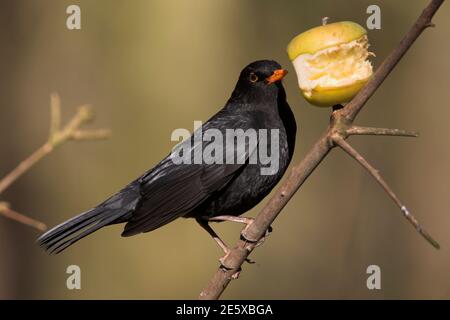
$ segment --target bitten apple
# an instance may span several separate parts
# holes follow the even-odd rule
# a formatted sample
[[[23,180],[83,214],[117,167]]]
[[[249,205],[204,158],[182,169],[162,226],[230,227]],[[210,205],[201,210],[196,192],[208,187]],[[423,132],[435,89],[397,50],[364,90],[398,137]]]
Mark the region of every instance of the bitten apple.
[[[372,54],[368,50],[369,44],[366,30],[358,24],[350,21],[343,21],[319,26],[302,33],[295,37],[288,45],[287,51],[297,73],[298,83],[303,96],[313,105],[326,107],[349,101],[354,97],[370,78],[373,73],[373,69],[368,57]]]

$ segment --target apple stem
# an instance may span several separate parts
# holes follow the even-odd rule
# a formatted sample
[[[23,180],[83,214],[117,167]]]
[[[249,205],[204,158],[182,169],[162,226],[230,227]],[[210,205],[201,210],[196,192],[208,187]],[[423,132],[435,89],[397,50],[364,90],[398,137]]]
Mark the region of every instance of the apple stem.
[[[323,17],[321,20],[323,26],[327,24],[329,19],[329,17]]]

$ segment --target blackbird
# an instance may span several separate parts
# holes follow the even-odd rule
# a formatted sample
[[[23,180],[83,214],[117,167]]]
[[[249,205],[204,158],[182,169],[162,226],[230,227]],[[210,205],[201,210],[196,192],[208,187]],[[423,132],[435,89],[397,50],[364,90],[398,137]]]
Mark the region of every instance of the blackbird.
[[[209,221],[232,221],[250,224],[253,219],[238,217],[259,203],[274,187],[284,174],[293,155],[296,135],[296,124],[294,116],[286,100],[286,95],[281,80],[287,73],[276,61],[260,60],[250,64],[242,70],[234,90],[226,105],[200,128],[204,133],[211,129],[225,135],[228,129],[255,130],[277,131],[276,140],[258,138],[256,146],[250,143],[248,137],[237,144],[223,146],[223,152],[242,150],[239,161],[216,161],[216,163],[197,163],[190,161],[175,163],[174,156],[180,149],[174,148],[170,154],[157,165],[96,207],[66,221],[43,234],[38,240],[39,244],[52,253],[59,253],[82,238],[105,226],[120,223],[126,223],[122,236],[130,236],[154,230],[180,217],[193,218],[211,235],[225,252],[230,251],[209,225]],[[268,166],[260,161],[250,161],[252,155],[256,154],[259,147],[265,147],[272,152],[276,152],[277,170],[268,174],[262,174],[262,168]],[[191,160],[196,148],[209,146],[214,140],[203,139],[200,143],[193,141],[197,131],[190,138],[179,144],[191,153],[186,159]]]

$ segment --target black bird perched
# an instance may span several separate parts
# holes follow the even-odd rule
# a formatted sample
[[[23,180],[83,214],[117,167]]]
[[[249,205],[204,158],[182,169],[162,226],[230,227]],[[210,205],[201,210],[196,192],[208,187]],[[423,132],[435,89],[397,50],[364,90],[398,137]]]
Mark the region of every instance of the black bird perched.
[[[251,144],[248,139],[244,139],[245,148],[239,161],[232,163],[220,161],[216,163],[175,163],[173,157],[177,148],[157,165],[98,206],[54,227],[39,238],[38,243],[51,253],[59,253],[82,238],[105,226],[120,223],[126,223],[122,236],[130,236],[156,229],[180,217],[195,217],[202,227],[210,233],[227,254],[228,249],[208,224],[209,221],[234,221],[249,224],[253,219],[238,216],[255,206],[269,193],[281,178],[289,165],[294,149],[296,133],[296,121],[288,104],[281,80],[287,72],[275,61],[263,60],[251,63],[243,69],[232,95],[224,107],[200,128],[203,132],[212,129],[225,135],[227,129],[258,130],[277,131],[277,140],[268,139],[264,142],[259,138],[256,146]],[[252,162],[251,158],[264,143],[269,151],[276,144],[276,152],[277,170],[271,174],[262,174],[261,168],[268,167],[260,161]],[[199,144],[195,144],[194,134],[179,146],[191,145],[189,152],[193,155]],[[243,147],[241,139],[241,145],[225,145],[222,150],[224,154]],[[200,144],[204,148],[213,142],[204,140]]]

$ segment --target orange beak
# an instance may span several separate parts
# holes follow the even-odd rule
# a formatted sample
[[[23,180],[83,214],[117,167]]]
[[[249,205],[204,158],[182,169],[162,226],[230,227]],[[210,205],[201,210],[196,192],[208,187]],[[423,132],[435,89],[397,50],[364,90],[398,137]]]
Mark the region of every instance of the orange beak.
[[[277,69],[279,70],[275,70],[272,75],[267,78],[266,77],[267,84],[271,84],[275,82],[279,81],[284,78],[284,77],[288,72],[287,70],[281,69]]]

